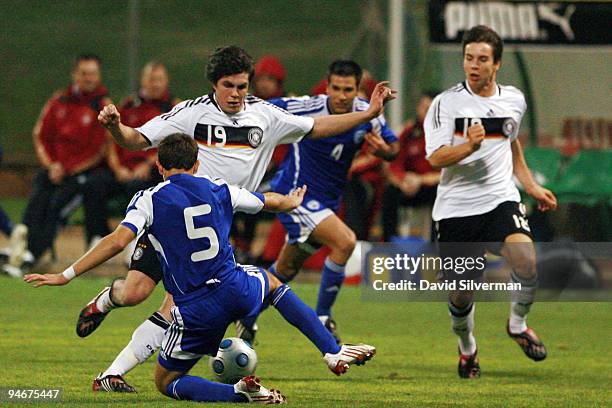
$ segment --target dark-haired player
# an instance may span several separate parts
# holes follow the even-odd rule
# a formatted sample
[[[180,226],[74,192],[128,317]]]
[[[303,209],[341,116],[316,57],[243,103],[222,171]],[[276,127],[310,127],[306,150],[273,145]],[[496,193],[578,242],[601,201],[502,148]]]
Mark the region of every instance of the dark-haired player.
[[[198,141],[198,156],[202,164],[198,170],[198,174],[224,178],[231,184],[255,190],[261,181],[276,145],[298,142],[303,138],[319,138],[344,132],[379,115],[385,101],[394,98],[393,91],[380,82],[374,91],[368,110],[338,115],[312,118],[293,115],[280,108],[247,94],[249,83],[254,71],[253,59],[237,45],[216,49],[207,60],[206,75],[214,90],[210,94],[180,103],[169,112],[153,119],[137,129],[123,125],[117,110],[112,104],[100,112],[99,121],[108,128],[118,144],[131,149],[141,149],[157,145],[166,137],[177,132],[186,134]],[[102,290],[81,312],[77,326],[77,333],[83,337],[92,333],[112,308],[138,304],[148,297],[161,277],[161,269],[152,245],[145,234],[140,236],[126,280],[115,280],[111,286]],[[121,376],[148,358],[159,348],[170,319],[171,296],[167,296],[161,309],[137,328],[130,342],[108,369],[94,380],[93,390],[134,392]]]
[[[427,157],[431,164],[442,171],[432,216],[436,224],[441,256],[450,255],[480,257],[488,249],[503,255],[512,268],[512,281],[521,284],[521,289],[512,292],[512,303],[506,331],[530,358],[538,362],[546,357],[546,349],[534,331],[526,325],[526,318],[535,297],[537,278],[534,247],[529,226],[519,193],[512,180],[514,174],[522,184],[527,193],[536,200],[540,211],[554,210],[557,205],[555,195],[535,182],[526,164],[518,137],[520,122],[526,110],[524,95],[517,88],[498,84],[495,77],[501,66],[503,42],[496,32],[486,26],[476,26],[466,32],[463,38],[463,64],[466,80],[437,96],[429,109],[424,123]],[[475,339],[473,335],[474,321],[473,291],[454,291],[449,294],[449,306],[453,330],[459,338],[459,375],[464,378],[475,378],[481,376]],[[460,279],[465,276],[446,271],[446,279]],[[482,271],[472,271],[470,278],[479,279]],[[471,243],[460,248],[449,243]],[[498,243],[489,246],[474,243]]]
[[[277,215],[287,231],[287,240],[276,263],[269,269],[283,282],[290,282],[301,269],[305,260],[324,244],[331,249],[323,267],[316,309],[319,318],[340,342],[331,311],[345,278],[344,268],[356,245],[355,233],[336,214],[346,186],[348,173],[353,159],[365,141],[369,144],[376,155],[386,160],[393,160],[399,151],[399,144],[393,132],[387,128],[383,114],[366,123],[361,124],[338,135],[323,139],[304,139],[297,143],[293,143],[272,183],[273,191],[284,194],[305,183],[309,188],[302,205],[291,212]],[[350,60],[337,60],[330,64],[327,75],[327,87],[325,95],[283,98],[269,101],[294,114],[314,118],[368,110],[368,101],[357,97],[363,69],[355,62]],[[252,343],[256,330],[255,321],[242,320],[237,326],[238,336]]]

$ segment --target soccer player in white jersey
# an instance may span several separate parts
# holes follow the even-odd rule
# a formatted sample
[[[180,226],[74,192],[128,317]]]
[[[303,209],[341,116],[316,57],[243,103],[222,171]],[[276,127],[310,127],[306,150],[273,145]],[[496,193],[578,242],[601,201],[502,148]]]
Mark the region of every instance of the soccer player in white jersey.
[[[213,93],[180,103],[171,111],[153,119],[137,129],[123,125],[116,107],[110,105],[100,112],[99,121],[108,128],[117,143],[129,149],[141,149],[156,145],[168,135],[180,132],[193,137],[198,143],[198,156],[202,164],[198,170],[199,174],[222,178],[235,185],[253,190],[257,188],[270,161],[274,149],[277,145],[298,142],[304,137],[317,138],[339,134],[379,116],[386,101],[393,99],[395,91],[388,88],[385,83],[378,84],[372,95],[370,106],[366,111],[313,118],[296,116],[246,93],[254,70],[252,58],[239,47],[229,46],[215,50],[209,58],[205,73],[213,88]],[[139,238],[126,279],[114,280],[110,287],[104,289],[82,310],[77,323],[77,335],[84,337],[92,333],[114,307],[137,305],[150,295],[162,276],[160,265],[146,233]],[[109,367],[94,380],[93,390],[108,390],[100,385],[104,382],[112,382],[112,391],[135,392],[121,376],[150,357],[160,346],[165,331],[169,326],[171,318],[169,311],[173,304],[171,296],[166,296],[161,308],[135,330],[131,340]]]
[[[512,268],[512,280],[521,284],[521,289],[513,292],[507,332],[519,345],[529,358],[539,362],[546,357],[546,349],[534,331],[526,325],[526,317],[534,300],[537,281],[535,251],[529,227],[519,193],[512,180],[513,173],[523,185],[527,193],[536,200],[540,211],[554,210],[557,205],[555,195],[535,182],[525,162],[518,136],[520,122],[526,110],[524,95],[516,88],[497,84],[496,75],[501,66],[503,42],[496,32],[486,26],[476,26],[467,31],[463,38],[463,64],[466,80],[437,96],[432,103],[424,123],[427,158],[434,167],[443,168],[432,215],[436,225],[441,255],[483,257],[485,249],[503,255]],[[474,292],[457,290],[449,293],[449,306],[453,331],[457,334],[460,354],[458,372],[462,378],[477,378],[481,374],[474,335]],[[461,275],[445,270],[445,279],[459,279]],[[471,270],[469,278],[479,279],[483,271]],[[461,248],[448,243],[482,243],[466,245]],[[483,243],[498,243],[489,246]]]
[[[173,296],[176,306],[172,308],[173,322],[165,335],[155,374],[155,383],[161,393],[175,399],[205,402],[221,401],[232,402],[283,403],[286,399],[279,391],[265,389],[254,376],[245,377],[234,385],[222,384],[187,374],[204,355],[215,355],[228,326],[237,319],[258,313],[266,296],[286,320],[308,337],[320,351],[328,368],[337,375],[344,374],[352,364],[361,365],[374,356],[376,348],[364,344],[338,346],[333,337],[320,322],[315,312],[303,303],[289,288],[264,269],[236,264],[228,238],[234,211],[257,213],[263,209],[274,212],[291,211],[302,203],[306,187],[301,187],[286,195],[271,193],[260,194],[226,184],[224,180],[195,176],[199,166],[197,142],[183,134],[174,134],[163,140],[159,146],[157,166],[164,180],[156,186],[137,193],[128,206],[125,218],[115,230],[62,273],[44,275],[34,274],[24,277],[26,282],[36,282],[36,286],[54,286],[63,285],[121,252],[139,234],[147,234],[155,248],[162,264],[164,286]],[[106,381],[103,386],[110,387]]]

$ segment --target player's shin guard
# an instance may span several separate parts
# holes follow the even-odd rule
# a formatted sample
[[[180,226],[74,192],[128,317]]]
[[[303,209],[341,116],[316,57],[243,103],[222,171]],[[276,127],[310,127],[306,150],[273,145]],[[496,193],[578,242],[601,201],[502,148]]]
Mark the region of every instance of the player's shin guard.
[[[271,297],[272,303],[282,315],[284,319],[297,328],[320,350],[323,355],[327,353],[335,354],[339,352],[340,348],[331,334],[320,321],[314,311],[308,307],[285,283],[275,290]]]
[[[235,392],[234,385],[224,384],[210,381],[200,377],[185,375],[175,380],[169,384],[166,390],[166,394],[171,397],[180,400],[188,400],[202,402],[212,402],[216,401],[231,402],[247,402],[247,398],[243,395]]]
[[[535,298],[537,283],[537,277],[530,279],[526,279],[519,277],[513,270],[511,276],[513,283],[520,283],[522,289],[518,290],[513,290],[511,294],[511,307],[509,323],[509,331],[512,333],[521,333],[527,330],[526,318],[528,313]]]
[[[335,302],[336,299],[345,278],[345,265],[341,265],[334,262],[329,258],[326,258],[322,272],[321,281],[318,296],[316,311],[318,316],[331,316],[331,308]]]
[[[475,303],[469,303],[466,307],[460,308],[456,306],[451,302],[449,301],[448,306],[452,323],[452,330],[459,338],[459,346],[461,354],[466,355],[473,355],[476,351],[476,342],[473,335],[474,325],[474,319]]]
[[[166,330],[170,324],[161,313],[155,312],[135,330],[129,343],[119,354],[108,369],[101,376],[112,375],[124,375],[138,365],[143,363],[155,353],[161,346],[164,336]]]

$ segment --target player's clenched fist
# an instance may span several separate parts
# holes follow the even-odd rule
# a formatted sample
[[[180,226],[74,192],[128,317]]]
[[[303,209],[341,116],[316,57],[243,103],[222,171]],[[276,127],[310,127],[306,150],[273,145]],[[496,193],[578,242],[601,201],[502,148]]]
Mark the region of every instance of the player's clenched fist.
[[[111,127],[116,126],[120,123],[120,114],[115,105],[109,104],[103,108],[100,112],[98,116],[98,120],[101,124],[107,128]]]
[[[481,123],[471,125],[468,129],[467,135],[468,139],[468,143],[472,145],[473,150],[477,150],[480,148],[481,144],[484,139],[485,135],[485,130]]]

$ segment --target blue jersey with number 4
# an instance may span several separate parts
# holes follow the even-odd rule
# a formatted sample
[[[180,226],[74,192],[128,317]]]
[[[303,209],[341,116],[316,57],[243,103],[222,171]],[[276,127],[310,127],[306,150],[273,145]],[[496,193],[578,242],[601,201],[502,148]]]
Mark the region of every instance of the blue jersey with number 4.
[[[347,176],[353,159],[362,146],[366,133],[373,130],[380,134],[387,143],[394,143],[397,139],[393,133],[386,125],[385,118],[381,115],[365,124],[360,125],[344,133],[335,136],[316,139],[304,138],[298,143],[293,143],[272,183],[273,190],[279,193],[285,194],[295,188],[305,184],[308,188],[303,204],[313,210],[317,210],[316,206],[323,206],[336,211],[338,207],[347,182]],[[312,97],[307,96],[303,97],[273,99],[268,101],[296,115],[313,117],[331,115],[327,95],[319,95]],[[353,111],[363,111],[368,109],[369,105],[367,101],[355,97],[353,104]]]
[[[253,213],[260,211],[264,204],[263,195],[226,184],[223,180],[200,177],[182,173],[170,176],[167,180],[150,189],[141,191],[134,196],[127,209],[122,225],[128,227],[136,234],[146,233],[157,253],[164,273],[164,285],[167,291],[173,295],[177,304],[194,298],[210,284],[222,280],[237,269],[229,239],[229,234],[234,211]]]

